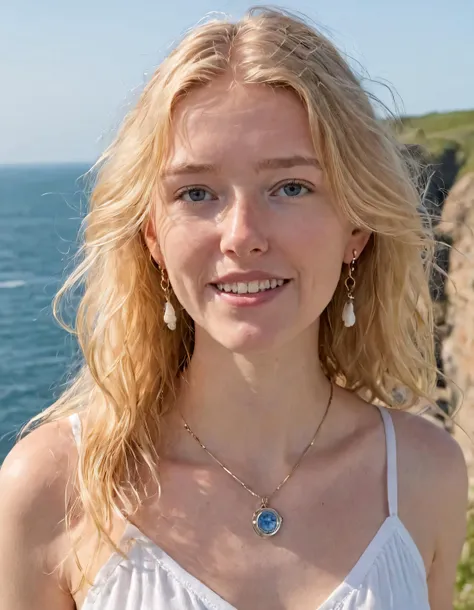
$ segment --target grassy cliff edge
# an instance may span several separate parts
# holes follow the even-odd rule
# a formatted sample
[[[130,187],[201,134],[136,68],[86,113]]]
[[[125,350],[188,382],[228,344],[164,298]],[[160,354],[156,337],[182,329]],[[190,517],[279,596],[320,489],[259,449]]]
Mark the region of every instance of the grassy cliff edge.
[[[450,149],[456,151],[456,159],[460,169],[458,177],[474,170],[474,110],[465,110],[442,113],[432,113],[421,116],[406,116],[397,121],[395,128],[399,135],[399,139],[405,144],[417,144],[424,148],[430,155],[434,162],[441,157],[446,150]]]

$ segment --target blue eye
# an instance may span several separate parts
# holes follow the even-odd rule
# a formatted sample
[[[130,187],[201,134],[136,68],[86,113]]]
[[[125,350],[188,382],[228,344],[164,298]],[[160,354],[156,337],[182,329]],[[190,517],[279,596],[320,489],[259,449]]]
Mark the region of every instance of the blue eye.
[[[279,187],[275,192],[276,195],[280,196],[296,198],[307,194],[311,192],[310,188],[299,182],[291,181]]]
[[[192,203],[197,203],[212,200],[213,196],[206,189],[198,187],[187,187],[186,189],[182,189],[179,193],[178,191],[176,198],[185,201]]]

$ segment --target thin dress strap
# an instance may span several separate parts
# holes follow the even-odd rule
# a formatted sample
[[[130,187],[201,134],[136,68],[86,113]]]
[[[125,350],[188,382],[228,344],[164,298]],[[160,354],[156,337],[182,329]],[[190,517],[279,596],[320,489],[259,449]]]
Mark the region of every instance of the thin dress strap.
[[[386,438],[387,484],[388,504],[390,516],[396,516],[398,513],[398,504],[397,461],[396,438],[392,417],[389,411],[389,409],[378,406],[383,420]]]
[[[82,427],[80,418],[78,413],[74,413],[69,416],[69,420],[71,424],[72,432],[75,442],[78,448],[80,447],[81,443],[81,437]]]

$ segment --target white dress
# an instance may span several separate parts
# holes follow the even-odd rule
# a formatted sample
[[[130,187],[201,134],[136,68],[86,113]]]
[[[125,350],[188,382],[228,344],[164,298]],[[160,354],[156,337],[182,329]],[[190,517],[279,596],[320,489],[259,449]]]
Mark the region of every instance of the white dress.
[[[387,482],[389,514],[353,568],[344,580],[316,610],[429,610],[427,578],[423,561],[419,551],[411,536],[399,518],[397,512],[397,463],[395,430],[389,410],[379,406],[385,428],[387,456]],[[87,594],[82,610],[238,610],[211,589],[188,572],[132,524],[128,524],[123,535],[122,542],[133,538],[133,544],[125,559],[115,552],[99,571],[93,585]],[[81,425],[78,414],[70,416],[74,437],[79,448],[81,436]]]

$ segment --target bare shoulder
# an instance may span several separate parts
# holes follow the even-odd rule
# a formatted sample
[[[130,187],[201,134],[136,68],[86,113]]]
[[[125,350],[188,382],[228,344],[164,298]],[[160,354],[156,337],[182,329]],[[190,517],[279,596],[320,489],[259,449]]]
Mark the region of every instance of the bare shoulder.
[[[406,412],[398,411],[391,411],[396,433],[399,492],[399,511],[401,519],[408,527],[422,553],[430,577],[432,596],[439,600],[452,595],[452,584],[454,580],[456,567],[466,535],[466,519],[468,499],[468,478],[466,461],[459,445],[450,433],[424,417]]]
[[[65,507],[65,496],[77,459],[77,452],[68,420],[44,424],[27,435],[16,444],[7,456],[0,471],[0,487],[2,491],[0,498],[0,521],[4,527],[10,523],[20,527],[27,524],[30,538],[38,534],[44,542],[47,537],[54,538],[62,533],[64,525]]]
[[[467,466],[462,450],[451,434],[425,417],[404,411],[392,410],[390,410],[396,433],[398,462],[401,474],[410,473],[414,481],[423,481],[425,492],[430,492],[437,496],[450,492],[467,493]]]
[[[65,551],[67,547],[67,538],[65,522],[66,504],[73,499],[73,486],[69,484],[78,458],[69,421],[47,423],[33,431],[16,444],[5,460],[0,471],[0,589],[2,593],[0,608],[17,608],[21,610],[34,607],[40,610],[51,608],[69,610],[74,608],[74,601],[69,592],[69,575],[64,568]]]

